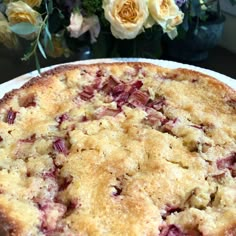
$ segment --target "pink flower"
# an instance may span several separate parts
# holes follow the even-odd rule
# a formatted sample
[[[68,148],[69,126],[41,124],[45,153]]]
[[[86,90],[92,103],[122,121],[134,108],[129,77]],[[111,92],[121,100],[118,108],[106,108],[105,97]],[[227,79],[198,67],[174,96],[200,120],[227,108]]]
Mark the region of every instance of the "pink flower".
[[[83,16],[81,14],[77,13],[72,13],[70,17],[70,24],[67,28],[67,29],[70,33],[70,36],[74,38],[78,38],[81,34],[80,33],[83,21]]]
[[[79,13],[72,13],[70,19],[70,24],[67,28],[67,29],[70,33],[70,36],[74,38],[77,38],[88,31],[89,31],[91,40],[91,44],[92,43],[96,42],[96,38],[97,38],[100,32],[100,25],[98,17],[96,15],[89,17],[84,17]]]

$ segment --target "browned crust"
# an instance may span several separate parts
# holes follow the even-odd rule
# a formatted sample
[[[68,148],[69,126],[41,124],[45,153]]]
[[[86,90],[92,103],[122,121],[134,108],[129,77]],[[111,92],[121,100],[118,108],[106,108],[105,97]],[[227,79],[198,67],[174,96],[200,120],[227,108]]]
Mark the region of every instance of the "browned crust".
[[[41,74],[40,76],[33,78],[19,89],[16,89],[6,94],[0,101],[0,106],[8,101],[23,89],[28,88],[35,85],[42,85],[44,86],[49,83],[50,78],[53,76],[58,75],[63,72],[81,68],[82,69],[90,68],[94,67],[98,68],[106,66],[112,67],[113,66],[120,66],[124,65],[137,66],[142,66],[149,67],[164,75],[168,78],[169,77],[174,79],[174,75],[178,74],[179,75],[183,74],[186,79],[191,78],[195,76],[201,80],[207,80],[208,83],[220,90],[223,90],[231,96],[235,96],[236,91],[231,88],[223,83],[210,76],[206,75],[202,73],[186,69],[168,69],[148,63],[133,62],[123,63],[99,63],[88,65],[66,65],[60,66],[48,71]],[[9,235],[20,235],[20,226],[9,217],[7,215],[4,211],[1,211],[1,209],[4,209],[0,204],[0,232],[0,236]]]
[[[172,70],[178,72],[176,73],[181,73],[185,75],[188,75],[192,77],[195,76],[199,78],[207,79],[209,84],[216,87],[220,89],[225,89],[231,92],[236,93],[236,90],[235,90],[226,84],[222,82],[211,76],[205,74],[201,72],[198,72],[196,71],[183,68],[180,68]]]
[[[101,63],[87,64],[65,65],[59,66],[45,72],[44,72],[39,76],[35,77],[31,79],[18,89],[15,89],[5,94],[3,98],[0,101],[0,106],[8,101],[13,97],[14,97],[16,93],[23,89],[28,88],[36,84],[42,86],[48,83],[48,78],[49,79],[53,76],[58,75],[66,71],[70,71],[76,69],[84,69],[94,67],[98,68],[106,66],[112,67],[113,66],[121,66],[125,65],[132,66],[140,66],[151,67],[152,69],[156,69],[158,73],[165,74],[167,78],[174,79],[173,75],[179,74],[177,75],[183,74],[187,79],[187,77],[191,78],[195,76],[202,79],[207,80],[208,83],[217,88],[226,91],[229,95],[229,97],[236,95],[236,90],[227,85],[213,77],[210,76],[203,73],[192,70],[182,68],[174,69],[170,69],[155,65],[151,63],[141,62],[116,62],[112,63]]]
[[[0,205],[0,236],[15,236],[20,234],[19,230],[19,226],[9,217],[7,215],[5,212],[1,211],[2,207]]]

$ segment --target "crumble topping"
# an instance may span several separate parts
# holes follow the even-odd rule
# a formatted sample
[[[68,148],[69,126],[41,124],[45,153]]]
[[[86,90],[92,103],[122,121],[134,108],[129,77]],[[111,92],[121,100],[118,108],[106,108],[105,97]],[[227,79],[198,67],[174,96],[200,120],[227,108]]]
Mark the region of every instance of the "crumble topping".
[[[0,104],[0,221],[5,222],[0,227],[0,232],[5,230],[10,235],[56,235],[140,235],[181,236],[204,235],[208,236],[223,235],[236,236],[236,111],[233,105],[236,98],[235,91],[202,74],[185,70],[169,70],[148,64],[120,64],[80,66],[60,69],[44,75],[38,80],[12,93],[12,96],[5,97]]]

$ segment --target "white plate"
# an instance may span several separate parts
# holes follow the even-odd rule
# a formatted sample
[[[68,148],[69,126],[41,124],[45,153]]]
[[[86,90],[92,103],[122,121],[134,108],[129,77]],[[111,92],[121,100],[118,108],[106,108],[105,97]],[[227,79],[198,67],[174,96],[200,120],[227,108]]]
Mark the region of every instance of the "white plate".
[[[206,69],[205,69],[198,67],[171,61],[161,60],[144,59],[140,58],[120,58],[114,59],[116,58],[112,59],[97,59],[81,61],[78,61],[70,63],[65,63],[68,64],[85,64],[102,63],[123,62],[147,62],[168,68],[184,68],[193,70],[204,73],[213,77],[223,82],[228,85],[234,89],[236,89],[236,80],[222,74]],[[38,75],[38,71],[34,71],[18,77],[14,79],[4,83],[0,85],[0,98],[2,98],[6,92],[8,92],[12,90],[13,89],[19,88],[24,84],[30,80],[32,78]],[[60,65],[55,65],[42,69],[42,71],[46,71],[55,67],[59,66]],[[66,65],[64,64],[59,64],[62,65]]]

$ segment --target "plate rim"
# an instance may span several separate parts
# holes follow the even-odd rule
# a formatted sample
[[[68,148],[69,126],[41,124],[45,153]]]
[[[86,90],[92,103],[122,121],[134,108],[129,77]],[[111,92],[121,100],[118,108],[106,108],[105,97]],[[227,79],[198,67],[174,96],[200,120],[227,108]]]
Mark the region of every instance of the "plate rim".
[[[78,61],[80,60],[65,63],[55,64],[41,69],[42,72],[45,72],[54,68],[65,65],[71,65],[88,64],[103,63],[126,62],[145,62],[153,64],[172,69],[183,68],[203,73],[209,76],[213,77],[219,81],[220,81],[227,85],[233,89],[236,90],[236,79],[230,77],[215,71],[196,66],[184,63],[177,62],[173,61],[159,59],[137,58],[102,58],[100,59],[92,59],[84,60]],[[38,71],[36,70],[35,70],[19,76],[10,80],[0,84],[0,99],[8,92],[12,91],[11,90],[20,88],[20,87],[31,79],[39,75]]]

